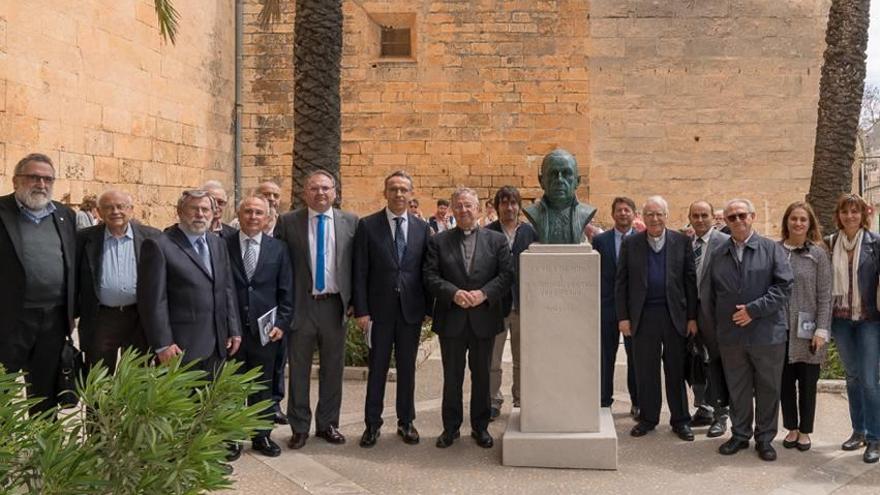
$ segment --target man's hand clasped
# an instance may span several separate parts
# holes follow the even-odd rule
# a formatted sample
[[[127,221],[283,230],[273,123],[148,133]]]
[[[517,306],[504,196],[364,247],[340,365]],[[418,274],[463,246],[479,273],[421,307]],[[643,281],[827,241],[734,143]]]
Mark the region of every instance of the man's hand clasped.
[[[465,309],[478,306],[486,300],[486,295],[480,290],[464,291],[466,290],[457,290],[453,297],[453,302],[459,306]]]

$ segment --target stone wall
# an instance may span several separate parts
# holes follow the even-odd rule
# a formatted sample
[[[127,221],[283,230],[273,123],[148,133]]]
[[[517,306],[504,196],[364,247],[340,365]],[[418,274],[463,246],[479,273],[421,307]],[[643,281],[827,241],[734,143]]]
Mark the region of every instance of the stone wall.
[[[98,193],[112,185],[126,189],[136,196],[137,214],[150,223],[163,227],[173,219],[173,207],[182,188],[195,186],[210,178],[232,184],[232,127],[234,60],[234,15],[232,2],[174,2],[181,15],[179,35],[176,46],[161,42],[152,0],[80,1],[39,0],[0,2],[0,117],[0,194],[12,191],[11,176],[14,165],[26,153],[37,151],[51,155],[57,166],[56,200],[68,193],[75,204],[87,193]]]
[[[650,194],[662,194],[670,201],[672,226],[684,225],[687,205],[695,198],[707,198],[720,207],[728,199],[741,196],[754,200],[758,215],[756,224],[760,231],[777,236],[782,214],[789,201],[803,198],[809,187],[817,113],[818,89],[829,0],[762,1],[758,0],[705,1],[593,0],[590,15],[590,47],[591,137],[590,160],[591,200],[599,205],[605,221],[613,196],[627,193],[640,203]]]

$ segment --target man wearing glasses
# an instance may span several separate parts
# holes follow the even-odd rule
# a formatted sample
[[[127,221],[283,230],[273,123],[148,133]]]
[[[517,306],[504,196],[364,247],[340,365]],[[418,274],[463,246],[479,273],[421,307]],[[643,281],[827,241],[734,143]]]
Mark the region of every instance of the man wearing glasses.
[[[28,396],[44,399],[30,409],[32,414],[54,408],[57,403],[56,379],[61,352],[66,335],[71,332],[75,306],[75,270],[76,216],[72,210],[52,200],[55,170],[50,157],[35,153],[26,156],[15,165],[13,181],[14,193],[0,198],[0,268],[4,281],[0,286],[0,320],[3,326],[3,344],[0,348],[0,362],[9,373],[24,370]]]
[[[747,447],[754,431],[758,456],[764,461],[775,461],[776,453],[771,443],[777,433],[780,398],[781,375],[786,352],[787,326],[783,309],[791,292],[793,277],[791,268],[781,245],[754,232],[752,225],[755,218],[755,209],[749,200],[735,199],[728,202],[724,210],[725,220],[731,232],[731,240],[715,251],[708,270],[709,286],[704,298],[708,304],[709,323],[715,330],[730,397],[730,409],[732,424],[732,437],[718,448],[721,455],[732,455]]]
[[[77,233],[77,313],[80,317],[79,326],[79,337],[89,367],[101,360],[113,373],[119,351],[131,347],[143,353],[147,353],[148,348],[137,306],[137,265],[144,239],[158,236],[160,231],[132,220],[133,205],[131,195],[124,191],[108,190],[97,199],[97,207],[105,223],[83,229]]]

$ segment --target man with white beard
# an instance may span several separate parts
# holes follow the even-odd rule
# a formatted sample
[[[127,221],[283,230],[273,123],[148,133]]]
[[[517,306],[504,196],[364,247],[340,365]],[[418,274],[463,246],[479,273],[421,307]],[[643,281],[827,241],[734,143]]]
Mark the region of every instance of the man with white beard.
[[[0,357],[0,364],[10,372],[24,371],[28,396],[43,398],[31,408],[32,414],[54,408],[57,403],[56,381],[61,352],[65,338],[72,330],[75,290],[75,273],[76,215],[72,210],[52,200],[55,170],[50,157],[35,153],[26,156],[15,165],[13,179],[14,193],[0,197],[0,269],[4,282],[0,287]]]

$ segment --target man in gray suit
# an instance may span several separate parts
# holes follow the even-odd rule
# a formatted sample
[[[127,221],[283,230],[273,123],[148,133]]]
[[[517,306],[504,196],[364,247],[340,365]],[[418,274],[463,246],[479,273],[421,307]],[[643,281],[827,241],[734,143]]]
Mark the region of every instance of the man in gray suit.
[[[285,214],[279,218],[275,237],[287,243],[294,268],[295,309],[288,346],[290,373],[288,400],[288,418],[293,434],[288,444],[291,449],[303,448],[307,440],[312,419],[309,394],[312,357],[316,344],[320,357],[319,398],[315,413],[316,435],[333,444],[343,444],[346,438],[338,431],[341,401],[346,333],[344,322],[351,298],[351,283],[353,243],[358,219],[356,215],[332,207],[337,196],[335,178],[328,172],[316,169],[307,177],[304,195],[307,206]]]
[[[721,362],[715,330],[708,323],[712,320],[707,313],[708,305],[700,303],[697,340],[708,349],[709,361],[706,367],[707,383],[693,386],[695,406],[697,410],[692,420],[692,426],[710,426],[706,436],[712,438],[723,435],[727,430],[727,422],[729,414],[729,396]],[[695,234],[690,242],[694,253],[697,280],[698,300],[702,300],[708,289],[707,268],[712,260],[713,252],[729,239],[729,235],[722,233],[714,227],[713,208],[709,201],[699,200],[692,203],[689,208],[688,217]]]
[[[782,369],[784,364],[788,331],[784,308],[792,290],[793,274],[781,244],[756,234],[751,226],[756,212],[749,200],[736,199],[729,202],[724,211],[727,224],[731,231],[731,239],[713,253],[713,260],[708,269],[708,289],[704,301],[708,303],[709,324],[714,328],[731,399],[732,437],[718,448],[721,455],[731,455],[748,447],[754,429],[757,450],[761,460],[772,461],[777,457],[771,443],[777,433]]]

